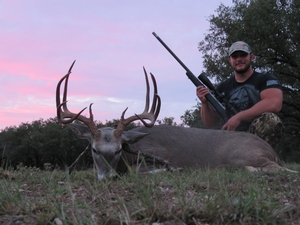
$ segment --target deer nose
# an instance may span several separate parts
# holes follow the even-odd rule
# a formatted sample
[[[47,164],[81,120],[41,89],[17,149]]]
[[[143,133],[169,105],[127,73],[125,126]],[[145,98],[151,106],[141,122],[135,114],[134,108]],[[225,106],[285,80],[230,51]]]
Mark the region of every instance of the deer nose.
[[[102,180],[106,177],[102,174],[99,174],[98,172],[97,177],[98,175],[98,180]]]

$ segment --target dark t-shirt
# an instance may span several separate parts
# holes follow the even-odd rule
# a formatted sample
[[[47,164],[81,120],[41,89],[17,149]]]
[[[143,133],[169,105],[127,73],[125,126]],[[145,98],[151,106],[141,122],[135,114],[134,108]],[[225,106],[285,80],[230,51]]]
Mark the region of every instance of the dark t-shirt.
[[[232,76],[228,79],[218,85],[216,89],[220,93],[224,95],[224,97],[235,109],[238,112],[251,108],[254,105],[261,100],[260,93],[264,90],[268,88],[277,88],[281,89],[281,85],[277,78],[273,75],[268,73],[261,73],[255,72],[244,82],[240,83],[236,81],[234,76]],[[247,131],[250,124],[251,124],[252,120],[250,121],[244,121],[238,126],[237,131]],[[229,117],[233,117],[233,113],[227,112]]]

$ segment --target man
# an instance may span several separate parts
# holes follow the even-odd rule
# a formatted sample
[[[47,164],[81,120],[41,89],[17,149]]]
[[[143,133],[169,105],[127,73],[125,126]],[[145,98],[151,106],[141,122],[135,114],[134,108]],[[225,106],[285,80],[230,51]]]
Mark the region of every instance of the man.
[[[246,43],[241,41],[233,43],[228,52],[229,56],[228,61],[235,73],[229,78],[217,86],[217,92],[224,94],[224,98],[233,106],[238,113],[234,115],[228,111],[229,120],[223,125],[222,129],[232,131],[247,131],[256,134],[266,141],[275,149],[282,135],[284,128],[282,122],[276,114],[280,111],[282,106],[283,96],[280,84],[276,77],[271,74],[265,73],[259,73],[254,71],[251,64],[255,57],[251,50],[250,46]],[[209,89],[199,86],[201,87],[197,87],[196,93],[202,104],[201,107],[201,116],[204,123],[209,129],[218,123],[220,116],[211,108],[207,101],[205,95],[209,94]]]

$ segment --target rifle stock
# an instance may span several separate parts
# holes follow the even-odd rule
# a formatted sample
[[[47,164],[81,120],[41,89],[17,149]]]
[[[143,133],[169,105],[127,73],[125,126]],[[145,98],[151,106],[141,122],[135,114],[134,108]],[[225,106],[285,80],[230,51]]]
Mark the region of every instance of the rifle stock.
[[[188,77],[196,87],[201,86],[205,86],[188,68],[174,53],[162,40],[155,32],[152,32],[152,33],[158,40],[167,50],[176,60],[186,71],[186,74]],[[228,119],[227,113],[225,108],[215,97],[215,96],[210,93],[205,96],[208,102],[215,111],[219,114],[222,119],[226,122]]]

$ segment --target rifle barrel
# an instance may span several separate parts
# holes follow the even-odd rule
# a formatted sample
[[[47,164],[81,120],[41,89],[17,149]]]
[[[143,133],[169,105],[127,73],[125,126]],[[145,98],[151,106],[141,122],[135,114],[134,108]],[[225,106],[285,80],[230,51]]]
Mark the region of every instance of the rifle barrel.
[[[158,40],[169,52],[178,62],[186,71],[191,73],[191,72],[188,68],[175,54],[164,42],[155,32],[152,32],[152,33]]]
[[[152,32],[152,33],[157,39],[167,50],[177,61],[186,71],[186,74],[191,81],[193,82],[196,87],[199,86],[203,86],[203,85],[198,78],[194,76],[194,75],[188,68],[176,55],[164,42],[155,32]]]

